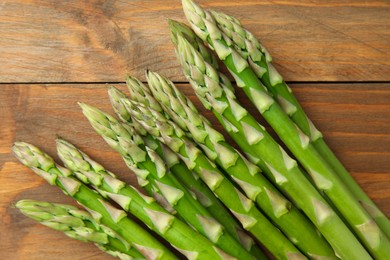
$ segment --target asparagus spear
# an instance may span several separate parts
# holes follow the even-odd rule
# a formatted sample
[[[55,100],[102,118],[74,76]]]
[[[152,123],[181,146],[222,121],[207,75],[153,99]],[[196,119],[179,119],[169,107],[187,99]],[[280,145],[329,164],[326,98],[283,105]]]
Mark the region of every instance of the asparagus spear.
[[[15,205],[24,215],[39,222],[44,225],[56,230],[64,232],[64,234],[71,238],[86,242],[92,242],[101,250],[113,256],[124,260],[144,257],[137,250],[129,245],[124,239],[114,232],[106,232],[107,227],[94,221],[91,215],[86,211],[81,210],[73,206],[69,205],[30,200],[20,200]]]
[[[190,139],[188,139],[178,125],[167,119],[160,113],[150,108],[145,107],[141,104],[134,101],[123,100],[125,107],[135,120],[140,124],[151,134],[167,145],[183,159],[189,169],[193,170],[208,186],[216,195],[230,210],[242,224],[244,228],[254,235],[274,256],[280,259],[288,259],[294,257],[301,259],[305,259],[304,255],[300,253],[290,241],[254,206],[253,202],[238,190],[219,170],[217,166],[209,160],[207,156],[202,153]]]
[[[260,248],[246,232],[242,229],[240,224],[231,215],[224,205],[217,199],[210,189],[206,186],[202,180],[196,179],[194,174],[188,168],[180,158],[171,149],[154,138],[145,131],[140,131],[139,134],[142,135],[146,146],[155,151],[166,163],[170,170],[179,181],[189,190],[194,193],[199,202],[203,205],[218,222],[223,224],[227,232],[231,235],[258,259],[263,259],[267,258]],[[133,95],[132,96],[145,105],[153,103],[156,109],[162,110],[158,103],[153,101],[148,89],[144,84],[134,77],[127,78],[127,84]],[[110,100],[115,112],[122,121],[133,125],[130,114],[127,111],[120,100],[128,98],[125,94],[114,87],[110,87],[109,92]],[[142,130],[144,129],[139,127],[137,128]]]
[[[300,162],[313,179],[314,183],[332,202],[347,221],[359,238],[374,257],[387,259],[390,258],[390,241],[387,237],[380,229],[370,216],[358,202],[332,169],[317,152],[309,139],[284,112],[269,93],[253,71],[245,59],[233,48],[228,44],[229,40],[218,28],[214,20],[209,12],[204,11],[191,0],[183,0],[183,6],[187,18],[200,38],[207,40],[236,79],[238,86],[242,87],[244,91],[266,120],[270,124],[281,139]]]
[[[73,172],[66,168],[57,165],[51,157],[34,146],[30,144],[22,142],[16,142],[12,148],[15,155],[20,162],[34,171],[38,175],[45,179],[49,184],[58,186],[65,194],[74,198],[89,211],[95,221],[105,226],[105,231],[115,233],[124,238],[129,244],[133,246],[144,255],[147,259],[176,259],[178,258],[150,234],[129,218],[125,212],[114,207],[101,196],[80,182],[73,176]]]
[[[283,192],[291,198],[295,203],[309,218],[325,237],[339,256],[346,259],[370,259],[370,257],[351,232],[318,192],[305,177],[297,165],[296,161],[289,157],[286,153],[267,132],[237,101],[235,95],[231,90],[231,86],[227,87],[228,81],[223,81],[213,67],[204,61],[197,51],[182,37],[178,34],[177,39],[179,59],[183,67],[184,73],[189,80],[196,93],[206,108],[212,111],[230,135],[236,142],[264,172],[271,181]],[[203,73],[204,79],[198,77],[194,78],[190,71],[198,71]],[[242,111],[239,116],[238,111]]]
[[[140,178],[147,182],[152,183],[153,190],[161,194],[183,219],[220,248],[228,254],[238,258],[250,259],[254,257],[231,236],[224,230],[223,226],[214,219],[209,213],[181,184],[167,169],[165,164],[161,158],[152,149],[146,148],[140,136],[129,126],[121,123],[113,117],[105,113],[94,107],[84,104],[80,104],[85,115],[98,134],[102,136],[110,146],[121,154],[129,168]]]
[[[306,114],[291,90],[272,64],[272,59],[268,52],[252,34],[244,28],[238,20],[233,17],[220,12],[211,12],[217,23],[218,27],[231,41],[234,47],[246,60],[261,81],[273,95],[275,99],[285,112],[310,139],[317,151],[322,157],[333,169],[340,178],[348,187],[355,197],[363,206],[374,219],[378,225],[385,233],[390,238],[390,221],[386,216],[375,204],[360,187],[331,150],[326,143],[321,132],[313,124]]]
[[[74,171],[85,184],[90,184],[101,194],[108,197],[114,201],[126,211],[137,217],[141,221],[167,241],[180,252],[182,252],[187,258],[200,259],[217,259],[222,258],[224,254],[221,255],[221,250],[215,247],[213,243],[180,220],[169,213],[156,202],[153,198],[143,195],[135,188],[122,182],[112,173],[105,170],[103,166],[94,161],[87,155],[78,149],[73,145],[63,140],[57,140],[57,147],[58,153],[65,166]]]
[[[149,85],[155,97],[163,106],[169,115],[175,114],[183,119],[192,135],[195,142],[204,149],[210,160],[215,161],[235,181],[244,192],[248,198],[255,202],[263,211],[286,235],[302,251],[307,255],[313,257],[325,256],[336,258],[332,249],[327,242],[317,231],[314,225],[302,214],[261,174],[261,170],[256,166],[245,159],[245,157],[224,140],[223,135],[213,128],[209,122],[199,114],[192,102],[179,91],[170,80],[156,73],[149,72],[147,76]],[[304,230],[297,229],[296,226],[305,226]]]

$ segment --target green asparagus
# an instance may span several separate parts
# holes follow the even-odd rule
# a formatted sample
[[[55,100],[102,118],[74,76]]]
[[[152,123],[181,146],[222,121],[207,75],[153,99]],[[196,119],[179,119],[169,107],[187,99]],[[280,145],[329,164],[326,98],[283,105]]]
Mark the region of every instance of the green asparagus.
[[[227,253],[238,258],[249,259],[254,258],[246,249],[224,230],[223,226],[214,219],[209,213],[181,184],[167,169],[165,163],[157,154],[154,150],[148,148],[144,145],[141,137],[128,125],[121,123],[113,117],[105,113],[94,107],[84,104],[80,104],[84,114],[98,134],[102,136],[110,146],[121,154],[127,165],[138,177],[146,182],[152,183],[153,190],[157,191],[161,195],[167,200],[171,207],[175,209],[185,221]]]
[[[71,238],[85,242],[92,242],[101,250],[115,257],[125,260],[136,258],[140,259],[144,257],[136,249],[132,247],[122,238],[118,234],[111,232],[106,232],[107,227],[101,224],[97,223],[87,211],[81,210],[73,206],[69,205],[30,200],[20,200],[15,205],[24,215],[37,221],[44,225],[56,230],[61,231],[66,235]]]
[[[386,216],[375,204],[360,187],[331,150],[326,143],[321,132],[313,124],[306,114],[291,90],[272,64],[272,59],[267,51],[252,34],[243,27],[238,20],[233,17],[220,12],[211,12],[217,23],[218,27],[231,41],[234,47],[246,60],[261,81],[273,95],[273,96],[285,112],[310,139],[317,151],[327,162],[346,185],[367,211],[374,219],[378,225],[385,233],[390,238],[390,221]]]
[[[186,164],[188,168],[196,172],[199,176],[236,217],[241,223],[243,227],[251,233],[276,257],[280,259],[288,259],[294,257],[301,259],[305,259],[304,255],[298,251],[294,245],[254,206],[253,202],[238,190],[223,174],[214,163],[209,160],[207,156],[202,153],[190,139],[188,139],[178,125],[167,119],[161,113],[146,107],[139,103],[134,101],[123,100],[125,107],[135,120],[140,124],[151,134],[167,145],[174,151],[179,154]]]
[[[363,259],[370,259],[370,257],[354,236],[335,213],[319,193],[306,178],[299,168],[296,161],[291,158],[268,133],[238,102],[227,81],[223,81],[213,67],[204,61],[200,55],[186,39],[178,35],[177,48],[182,55],[178,57],[182,65],[184,73],[189,80],[192,86],[205,107],[212,111],[227,131],[237,143],[263,171],[276,186],[294,201],[297,206],[304,211],[309,218],[317,227],[335,250],[336,254],[346,259],[358,258]],[[204,79],[198,76],[194,78],[190,71],[199,71],[204,75]]]
[[[187,18],[200,38],[209,42],[216,52],[235,78],[238,86],[242,88],[252,102],[267,121],[290,150],[300,162],[310,175],[318,189],[320,189],[329,198],[373,256],[380,259],[390,259],[390,241],[387,237],[380,229],[370,216],[358,202],[328,164],[322,158],[317,152],[309,139],[284,112],[257,77],[245,59],[232,47],[228,43],[227,37],[223,37],[224,34],[219,30],[210,12],[204,11],[191,0],[183,0],[183,6]]]
[[[297,247],[307,255],[313,257],[325,256],[337,258],[332,249],[324,238],[318,234],[317,230],[313,224],[302,214],[260,173],[261,171],[258,167],[246,160],[244,156],[226,142],[222,134],[215,130],[207,120],[200,115],[190,100],[185,97],[174,85],[170,80],[156,73],[149,72],[147,76],[149,85],[155,97],[163,106],[169,115],[175,114],[181,117],[186,124],[193,137],[194,141],[202,148],[210,160],[214,161],[231,176],[234,182],[243,190],[247,197],[256,203],[263,211],[286,235]],[[297,229],[296,225],[305,226],[304,230]]]
[[[70,196],[77,200],[85,209],[89,211],[95,221],[107,227],[104,232],[110,232],[124,238],[129,244],[133,246],[147,258],[158,259],[178,259],[175,255],[150,234],[130,219],[124,211],[118,209],[113,206],[101,196],[80,182],[73,176],[73,172],[66,168],[57,165],[51,157],[34,146],[30,144],[22,142],[16,142],[13,147],[14,154],[20,162],[34,171],[38,175],[45,179],[49,184],[58,186],[65,194]]]
[[[86,184],[92,185],[98,192],[114,201],[126,211],[132,214],[167,241],[180,252],[182,252],[187,258],[198,259],[218,259],[224,257],[221,254],[222,250],[215,247],[208,239],[201,235],[183,222],[169,213],[156,202],[153,198],[143,195],[134,187],[127,185],[116,177],[113,173],[106,170],[101,165],[94,161],[87,155],[78,149],[73,145],[63,140],[57,140],[57,147],[58,153],[65,166],[74,171],[79,178]]]
[[[154,150],[159,156],[163,158],[170,170],[179,181],[189,190],[194,193],[199,202],[203,205],[218,222],[223,224],[227,232],[231,235],[238,241],[258,259],[263,259],[267,258],[260,248],[246,232],[242,229],[240,224],[231,215],[226,208],[215,196],[209,188],[205,185],[203,181],[198,178],[189,170],[182,160],[169,148],[144,131],[140,131],[139,134],[142,135],[145,142],[145,145]],[[111,103],[116,113],[121,120],[130,124],[134,124],[131,119],[131,115],[127,111],[120,100],[128,98],[125,94],[114,87],[109,88],[109,95]],[[133,100],[136,95],[138,101],[146,105],[151,103],[158,104],[152,100],[148,100],[154,98],[148,93],[149,89],[144,84],[135,78],[129,76],[127,83],[133,94]],[[161,110],[162,108],[156,105],[155,108]]]

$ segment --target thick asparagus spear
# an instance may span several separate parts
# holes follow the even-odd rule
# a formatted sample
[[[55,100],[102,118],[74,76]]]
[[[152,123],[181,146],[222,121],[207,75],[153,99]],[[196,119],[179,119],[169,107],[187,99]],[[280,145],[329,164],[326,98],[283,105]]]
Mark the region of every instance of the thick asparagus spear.
[[[113,117],[105,113],[94,107],[84,104],[80,104],[86,117],[94,128],[107,142],[111,147],[120,153],[131,170],[146,182],[152,183],[153,190],[161,194],[185,221],[227,253],[238,258],[251,259],[253,257],[244,247],[225,231],[223,226],[214,219],[210,214],[181,184],[167,169],[165,163],[152,149],[146,148],[140,136],[128,125],[121,123]]]
[[[304,255],[300,253],[290,241],[254,206],[253,202],[238,190],[223,174],[214,163],[209,160],[207,156],[202,153],[190,139],[188,139],[178,125],[167,119],[160,113],[150,108],[146,108],[141,104],[134,101],[123,100],[125,107],[131,114],[134,120],[138,121],[148,132],[170,147],[174,151],[180,155],[187,165],[187,167],[197,173],[200,177],[216,195],[230,210],[242,224],[244,228],[254,235],[274,256],[280,259],[287,259],[294,257],[301,259],[305,259]]]
[[[286,153],[268,133],[238,102],[230,87],[225,86],[230,82],[222,80],[215,69],[203,60],[201,56],[186,39],[178,35],[177,39],[179,59],[183,67],[184,73],[189,80],[196,93],[206,108],[212,111],[230,135],[237,143],[263,171],[276,186],[293,200],[298,207],[302,210],[317,227],[328,241],[339,256],[346,259],[370,259],[370,257],[354,236],[300,170],[295,160],[289,157]],[[204,79],[192,76],[191,71],[200,71],[205,75]]]
[[[213,243],[180,220],[169,213],[156,202],[153,198],[143,195],[135,188],[122,182],[112,173],[105,170],[103,166],[94,161],[87,155],[78,149],[73,145],[63,140],[57,140],[57,147],[58,153],[65,166],[75,172],[79,178],[86,184],[92,185],[98,192],[114,201],[126,211],[132,214],[167,241],[180,252],[182,252],[187,258],[200,259],[219,259],[225,256],[221,249],[216,248]]]
[[[194,174],[188,168],[180,158],[168,147],[160,142],[145,131],[141,131],[138,133],[143,136],[146,146],[155,151],[166,163],[170,170],[179,181],[189,190],[194,193],[196,197],[199,201],[210,213],[218,222],[223,224],[227,232],[231,235],[238,241],[258,259],[263,259],[267,258],[260,248],[246,232],[241,227],[241,226],[221,202],[215,196],[210,189],[206,186],[202,180],[196,179]],[[120,119],[132,125],[131,116],[122,104],[121,99],[126,99],[127,97],[124,93],[112,86],[109,90],[109,97],[114,110]],[[154,98],[148,93],[149,89],[144,84],[135,78],[129,76],[127,83],[133,94],[132,97],[144,104],[156,104],[153,100],[148,100]],[[161,110],[162,108],[157,105],[154,108]],[[137,128],[143,130],[143,128]]]
[[[44,225],[56,230],[61,231],[66,235],[71,238],[85,242],[92,242],[101,250],[113,256],[124,260],[136,258],[143,259],[143,255],[138,252],[135,248],[130,246],[128,242],[127,242],[117,234],[111,231],[107,232],[105,231],[106,227],[104,225],[97,223],[87,211],[81,210],[73,206],[69,205],[30,200],[20,200],[15,205],[24,215],[37,221]]]
[[[275,101],[250,67],[246,60],[233,48],[227,42],[229,38],[223,37],[223,33],[219,30],[212,16],[209,12],[203,10],[191,0],[183,0],[183,5],[186,16],[190,22],[198,36],[207,41],[215,50],[220,59],[222,60],[236,79],[238,86],[242,87],[244,91],[270,125],[311,176],[315,184],[332,202],[343,216],[365,246],[374,257],[386,259],[390,257],[390,241],[373,220],[331,168],[318,153],[308,137],[302,132]]]
[[[313,224],[301,213],[261,174],[261,170],[255,165],[246,160],[245,157],[226,142],[222,134],[215,130],[207,120],[200,115],[190,100],[185,97],[174,85],[170,80],[156,73],[149,72],[147,76],[150,88],[151,88],[155,97],[163,106],[169,115],[175,114],[183,119],[192,135],[195,142],[204,149],[210,160],[215,161],[235,181],[244,192],[246,196],[256,203],[263,211],[286,235],[302,251],[307,255],[313,257],[325,256],[337,258],[332,249],[324,238],[318,234],[317,230]],[[296,226],[305,226],[303,230],[297,229]]]
[[[380,228],[390,237],[390,221],[386,216],[367,195],[352,177],[325,142],[322,133],[318,131],[306,114],[291,90],[272,64],[271,56],[255,37],[241,25],[239,21],[233,17],[220,12],[211,12],[217,23],[218,27],[231,41],[234,47],[245,59],[262,82],[272,94],[284,111],[311,140],[313,145],[322,157],[333,169],[367,211],[374,219]]]
[[[112,231],[125,239],[129,244],[133,246],[144,255],[147,259],[176,259],[178,258],[150,234],[129,218],[125,212],[114,207],[101,196],[80,182],[73,176],[73,172],[66,168],[57,165],[51,157],[34,146],[30,144],[22,142],[16,142],[12,148],[15,155],[20,162],[34,171],[38,175],[45,179],[49,184],[58,186],[65,194],[74,198],[89,211],[95,221],[107,227],[106,232]]]

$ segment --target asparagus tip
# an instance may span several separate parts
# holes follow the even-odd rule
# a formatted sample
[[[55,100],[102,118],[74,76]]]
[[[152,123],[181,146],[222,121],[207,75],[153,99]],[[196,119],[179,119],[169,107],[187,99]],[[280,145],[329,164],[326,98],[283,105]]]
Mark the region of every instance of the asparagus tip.
[[[82,108],[83,112],[89,112],[96,111],[94,112],[100,111],[99,109],[93,106],[87,104],[83,102],[78,102],[78,105]]]
[[[89,111],[93,110],[91,109],[93,108],[85,103],[81,102],[77,102],[77,103],[81,108],[84,115],[88,118],[90,117],[88,117]]]
[[[129,114],[123,106],[122,102],[121,101],[122,98],[127,98],[126,94],[124,93],[120,90],[114,87],[110,87],[108,91],[109,98],[113,109],[118,117],[124,122],[131,122],[131,118]],[[126,77],[126,81],[128,80]]]
[[[117,88],[113,86],[110,86],[108,89],[108,95],[111,102],[115,109],[114,102],[115,104],[119,102],[121,98],[126,98],[126,95],[122,91]],[[127,82],[127,77],[126,80]]]
[[[45,154],[35,146],[31,144],[24,142],[15,142],[12,148],[15,157],[23,164],[28,167],[38,167],[46,169],[50,169],[53,166],[54,162],[52,158]]]
[[[168,18],[167,19],[168,25],[169,27],[174,25],[175,24],[175,20]]]
[[[108,89],[109,94],[111,92],[120,92],[120,90],[114,86],[109,86]],[[127,80],[127,77],[126,78]]]
[[[15,203],[14,206],[20,210],[20,209],[25,208],[25,207],[30,205],[30,202],[33,200],[26,199],[22,199],[24,200],[20,200]]]
[[[70,151],[74,146],[70,143],[60,138],[55,139],[57,150],[60,155],[60,156],[65,153],[69,153]]]

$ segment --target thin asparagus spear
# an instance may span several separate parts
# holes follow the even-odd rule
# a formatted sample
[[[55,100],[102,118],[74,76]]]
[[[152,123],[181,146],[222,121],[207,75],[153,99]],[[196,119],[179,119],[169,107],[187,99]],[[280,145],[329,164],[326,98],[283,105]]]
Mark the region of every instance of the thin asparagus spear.
[[[97,223],[87,211],[82,210],[70,205],[61,204],[32,200],[20,200],[15,205],[24,215],[39,222],[44,225],[56,230],[61,231],[66,235],[71,238],[85,242],[92,242],[101,250],[115,257],[122,259],[143,258],[143,255],[139,253],[136,249],[132,247],[122,238],[118,234],[111,232],[105,232],[106,227],[104,225]]]
[[[267,132],[237,101],[235,95],[231,90],[231,86],[226,86],[229,82],[220,77],[212,66],[204,62],[199,54],[186,39],[178,35],[177,39],[179,59],[183,67],[184,73],[189,80],[196,93],[206,108],[212,111],[230,135],[236,142],[264,172],[271,181],[283,192],[292,199],[295,203],[309,218],[313,222],[335,250],[336,254],[346,259],[361,258],[371,259],[370,257],[354,236],[335,213],[319,193],[306,178],[297,165],[296,161],[289,157],[286,153]],[[207,75],[207,86],[204,79],[192,77],[191,71],[202,69],[203,75]],[[240,116],[236,112],[241,111]]]
[[[125,212],[114,207],[101,196],[80,182],[73,176],[73,172],[66,168],[57,165],[51,157],[36,147],[30,144],[22,142],[16,142],[12,148],[15,156],[20,162],[34,171],[38,175],[45,179],[49,184],[58,186],[65,194],[71,196],[87,209],[90,213],[95,221],[106,226],[105,232],[112,231],[125,239],[129,244],[133,246],[139,251],[148,259],[176,259],[178,258],[150,234],[129,218]]]
[[[249,259],[253,259],[252,255],[231,236],[224,230],[223,226],[214,219],[209,213],[181,184],[167,169],[165,164],[161,158],[151,149],[145,147],[141,137],[128,125],[121,123],[113,117],[105,113],[94,107],[84,104],[80,104],[84,114],[98,134],[102,136],[111,147],[120,153],[129,168],[143,180],[152,183],[153,190],[161,194],[183,219],[220,248],[226,253],[238,258]]]
[[[141,104],[134,101],[123,100],[125,107],[132,116],[134,120],[138,121],[148,132],[170,147],[174,151],[184,160],[188,168],[196,172],[199,176],[217,196],[230,210],[242,224],[244,228],[254,235],[274,256],[280,259],[288,259],[294,257],[301,259],[305,259],[304,255],[298,251],[292,243],[254,206],[253,202],[238,190],[219,170],[216,165],[209,160],[207,156],[202,153],[190,139],[188,139],[178,125],[167,119],[160,113],[150,108],[146,108]]]
[[[295,124],[275,101],[250,67],[247,61],[233,48],[228,44],[229,40],[218,28],[213,18],[209,12],[204,11],[191,0],[183,0],[183,6],[187,18],[200,38],[207,40],[236,79],[237,85],[241,87],[263,116],[290,150],[300,162],[313,179],[314,183],[332,202],[347,221],[362,242],[372,255],[377,258],[390,259],[390,241],[387,237],[380,229],[372,218],[358,202],[352,194],[331,168],[316,151],[310,140]]]
[[[153,198],[143,195],[135,188],[126,184],[120,180],[112,173],[105,170],[103,166],[94,161],[87,155],[78,149],[73,145],[63,140],[57,140],[57,147],[58,153],[65,166],[75,172],[79,178],[86,184],[92,185],[98,192],[114,201],[126,211],[132,214],[167,241],[180,252],[182,252],[187,258],[200,259],[218,259],[224,256],[219,254],[222,250],[215,247],[213,243],[180,220],[169,213],[156,202]]]
[[[374,219],[378,225],[385,233],[390,238],[390,221],[387,217],[375,204],[367,195],[352,177],[325,142],[322,134],[314,125],[308,117],[291,90],[272,64],[272,59],[268,52],[252,34],[244,28],[238,20],[233,17],[220,12],[211,12],[217,23],[218,27],[231,41],[235,48],[246,60],[261,81],[273,95],[275,99],[285,112],[310,139],[317,151],[322,157],[333,169],[350,190],[356,198]]]
[[[261,174],[261,170],[249,161],[229,144],[225,140],[222,134],[215,130],[207,120],[201,116],[190,100],[183,95],[174,85],[170,80],[156,73],[149,72],[147,76],[149,86],[157,100],[161,103],[169,115],[174,114],[181,117],[186,124],[193,137],[194,141],[200,145],[208,156],[210,160],[214,161],[228,174],[232,176],[232,178],[244,192],[248,198],[255,202],[263,211],[286,235],[296,246],[308,256],[315,257],[336,257],[332,249],[327,242],[318,232],[314,225],[302,214]],[[305,226],[303,230],[297,229],[296,226]]]
[[[162,158],[163,158],[170,170],[179,181],[189,190],[194,193],[196,197],[199,201],[210,213],[218,222],[223,224],[227,232],[231,235],[258,259],[266,259],[267,257],[253,240],[241,227],[241,226],[226,208],[215,196],[210,189],[206,186],[202,180],[196,179],[194,174],[188,168],[180,158],[171,149],[154,138],[145,131],[141,131],[138,133],[144,137],[145,145],[152,149]],[[126,99],[127,97],[124,93],[112,86],[109,90],[109,96],[113,109],[121,120],[132,125],[131,115],[127,111],[120,100],[122,99]],[[137,100],[146,104],[154,103],[153,100],[147,100],[153,97],[146,94],[149,90],[144,84],[135,78],[129,77],[127,81],[129,87],[133,93],[133,97],[138,96]],[[161,107],[155,106],[156,109],[161,109]]]

